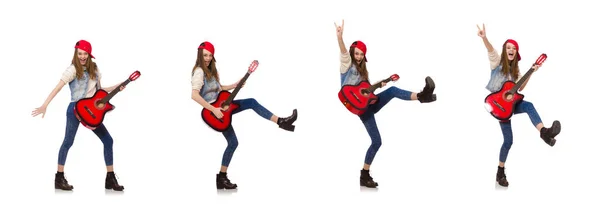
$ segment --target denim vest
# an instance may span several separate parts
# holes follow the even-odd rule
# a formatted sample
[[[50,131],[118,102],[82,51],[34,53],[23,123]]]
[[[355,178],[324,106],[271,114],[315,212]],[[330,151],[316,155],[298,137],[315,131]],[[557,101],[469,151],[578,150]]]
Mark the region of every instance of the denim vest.
[[[89,74],[86,69],[85,71],[84,69],[83,77],[80,79],[76,78],[68,84],[71,92],[71,102],[76,102],[85,97],[87,93],[88,87],[89,78]],[[100,89],[100,83],[101,82],[97,81],[96,87],[96,91]],[[96,80],[98,80],[98,75],[96,75]]]
[[[362,81],[361,75],[360,74],[353,63],[351,65],[347,72],[343,73],[340,74],[341,80],[341,86],[348,85],[355,85]]]
[[[216,80],[214,77],[209,80],[206,75],[207,74],[204,74],[204,78],[203,85],[200,91],[200,94],[203,99],[209,103],[214,102],[217,98],[218,93],[221,91],[221,86]]]
[[[502,65],[498,65],[495,69],[492,69],[490,79],[486,87],[486,89],[490,91],[491,92],[495,92],[501,89],[502,85],[507,81],[509,80],[514,81],[512,77],[512,76],[509,75],[507,76],[502,73]]]

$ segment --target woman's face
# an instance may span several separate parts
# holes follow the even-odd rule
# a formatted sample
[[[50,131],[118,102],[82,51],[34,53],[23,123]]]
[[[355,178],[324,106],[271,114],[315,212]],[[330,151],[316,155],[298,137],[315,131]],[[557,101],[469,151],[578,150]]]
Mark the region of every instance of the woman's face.
[[[515,46],[511,43],[506,43],[506,51],[508,58],[509,61],[511,61],[516,58],[514,57],[517,55],[517,51],[516,46]]]
[[[82,50],[78,48],[77,51],[77,56],[81,65],[84,66],[85,66],[89,57],[89,54],[83,50]]]
[[[205,49],[201,49],[203,50],[202,55],[205,65],[208,66],[211,61],[212,61],[213,57],[212,53],[211,53]]]
[[[364,52],[357,48],[355,48],[354,51],[354,58],[357,64],[360,64],[361,62],[364,58]]]

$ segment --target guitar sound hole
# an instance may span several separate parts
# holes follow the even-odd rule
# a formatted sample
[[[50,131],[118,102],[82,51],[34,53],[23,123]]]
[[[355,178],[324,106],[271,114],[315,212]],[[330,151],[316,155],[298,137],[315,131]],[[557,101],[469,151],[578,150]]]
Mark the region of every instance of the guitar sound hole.
[[[514,97],[513,94],[509,93],[507,93],[504,95],[504,99],[508,101],[511,101],[513,98]]]
[[[103,109],[105,105],[104,103],[100,102],[100,100],[98,100],[94,103],[96,104],[96,108],[99,109]]]
[[[361,93],[363,96],[368,96],[369,94],[368,90],[367,89],[363,89],[362,88]]]

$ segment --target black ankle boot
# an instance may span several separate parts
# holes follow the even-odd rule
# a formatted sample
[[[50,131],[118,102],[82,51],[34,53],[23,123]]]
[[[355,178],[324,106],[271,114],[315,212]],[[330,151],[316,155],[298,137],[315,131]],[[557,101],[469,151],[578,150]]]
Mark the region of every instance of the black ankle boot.
[[[435,84],[433,80],[428,75],[425,80],[426,84],[421,92],[417,94],[417,99],[422,103],[426,103],[433,102],[437,100],[437,98],[436,94],[433,94],[435,88]]]
[[[540,136],[548,145],[553,146],[555,145],[556,139],[555,141],[555,136],[559,134],[561,130],[561,125],[559,121],[557,120],[555,120],[550,128],[542,128],[540,132]]]
[[[284,118],[279,118],[277,122],[277,123],[279,126],[281,128],[285,130],[293,132],[295,129],[295,125],[293,125],[297,118],[297,109],[294,109],[292,115],[288,117]]]
[[[227,173],[221,172],[218,173],[216,177],[216,183],[217,189],[235,189],[237,188],[237,184],[235,184],[231,183],[227,176]]]
[[[509,184],[506,177],[504,169],[506,168],[498,166],[498,172],[497,170],[496,180],[498,183],[500,185],[504,187],[508,187]]]
[[[366,186],[364,187],[374,188],[378,186],[378,183],[374,181],[372,177],[370,175],[369,170],[366,170],[362,169],[361,171],[360,182],[360,186]]]
[[[105,189],[112,189],[116,191],[122,191],[124,190],[124,186],[119,185],[115,174],[113,173],[115,172],[107,172],[107,174],[105,182]]]
[[[64,172],[57,172],[55,175],[55,189],[68,190],[72,190],[73,188],[73,186],[69,184],[65,177],[64,176]]]

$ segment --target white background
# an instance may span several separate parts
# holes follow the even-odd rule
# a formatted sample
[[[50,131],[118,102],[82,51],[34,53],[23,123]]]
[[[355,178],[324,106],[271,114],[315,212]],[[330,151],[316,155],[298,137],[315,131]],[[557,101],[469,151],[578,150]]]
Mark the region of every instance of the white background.
[[[75,213],[124,213],[157,211],[173,213],[203,213],[209,211],[232,213],[255,211],[271,213],[290,213],[362,211],[423,213],[452,211],[470,213],[536,212],[579,213],[598,212],[598,168],[597,107],[593,105],[598,68],[595,64],[598,47],[597,12],[591,3],[534,1],[421,1],[393,3],[385,1],[315,1],[281,2],[253,1],[161,1],[13,1],[1,3],[0,66],[2,73],[2,139],[0,148],[2,213],[48,212]],[[114,168],[126,192],[114,194],[103,189],[105,170],[101,143],[93,133],[81,126],[67,160],[66,177],[76,189],[71,193],[55,191],[53,185],[58,150],[64,136],[66,108],[70,94],[67,86],[51,101],[44,119],[30,116],[32,110],[42,104],[70,63],[75,42],[80,39],[90,40],[106,87],[123,81],[135,70],[141,70],[141,77],[112,99],[116,109],[107,115],[105,123],[114,139]],[[261,63],[236,98],[253,97],[277,115],[288,116],[295,107],[299,110],[296,132],[286,132],[249,110],[233,117],[239,145],[230,166],[229,177],[240,186],[236,193],[224,193],[215,191],[215,178],[226,142],[222,135],[209,129],[200,118],[201,107],[190,98],[190,77],[199,44],[206,39],[214,44],[223,84],[229,84],[241,78],[250,62],[256,58]],[[526,100],[533,102],[546,125],[559,118],[564,126],[555,147],[549,147],[543,142],[525,114],[513,117],[514,143],[506,165],[510,188],[498,189],[494,183],[502,137],[499,125],[482,107],[490,72],[485,48],[475,25],[485,23],[490,41],[498,49],[508,37],[520,43],[522,73],[542,53],[548,53],[548,59],[523,91]],[[358,38],[367,44],[368,67],[373,80],[383,79],[394,73],[400,74],[400,80],[390,85],[417,92],[421,90],[428,75],[436,81],[438,101],[430,104],[393,100],[376,116],[383,142],[370,171],[380,186],[378,192],[359,188],[359,174],[370,139],[359,119],[344,109],[337,99],[339,84],[339,51],[333,22],[345,22],[344,40],[347,46]]]

